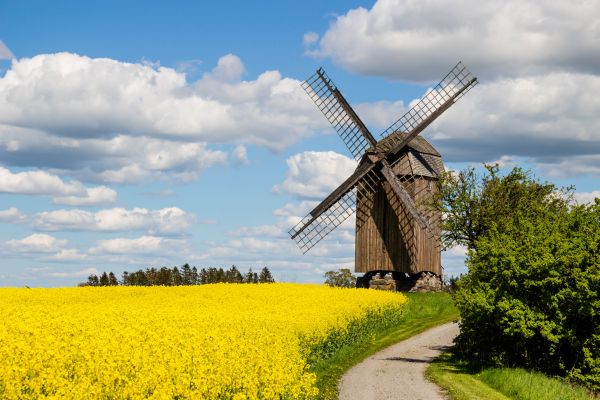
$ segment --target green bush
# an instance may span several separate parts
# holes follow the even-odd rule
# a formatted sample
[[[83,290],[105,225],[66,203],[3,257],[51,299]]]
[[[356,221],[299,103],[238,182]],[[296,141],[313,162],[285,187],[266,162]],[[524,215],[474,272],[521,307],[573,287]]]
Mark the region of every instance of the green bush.
[[[468,272],[460,281],[455,300],[461,315],[461,332],[456,341],[458,353],[464,358],[484,363],[538,370],[550,375],[564,376],[584,384],[596,391],[600,389],[600,200],[593,205],[574,205],[551,185],[539,183],[517,168],[506,177],[492,176],[480,192],[488,211],[497,207],[497,217],[488,212],[487,218],[469,243]],[[497,170],[487,169],[494,175]]]

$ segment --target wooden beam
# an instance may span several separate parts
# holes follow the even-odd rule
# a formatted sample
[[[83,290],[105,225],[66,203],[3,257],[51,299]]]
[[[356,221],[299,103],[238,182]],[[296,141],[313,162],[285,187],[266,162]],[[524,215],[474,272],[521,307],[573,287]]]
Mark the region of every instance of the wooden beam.
[[[427,229],[428,224],[418,211],[412,199],[408,193],[403,187],[394,173],[391,168],[388,162],[385,159],[380,162],[383,164],[382,173],[386,179],[390,184],[395,193],[398,197],[404,204],[406,206],[407,210],[415,220],[423,229]]]

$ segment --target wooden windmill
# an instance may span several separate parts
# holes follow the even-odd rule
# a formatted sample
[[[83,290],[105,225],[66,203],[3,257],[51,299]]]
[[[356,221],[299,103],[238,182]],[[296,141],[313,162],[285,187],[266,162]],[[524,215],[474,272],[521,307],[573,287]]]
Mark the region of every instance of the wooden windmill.
[[[444,168],[440,154],[424,139],[418,136],[422,131],[478,82],[460,61],[442,80],[405,114],[382,133],[378,142],[369,131],[322,68],[301,85],[336,130],[359,164],[354,173],[319,204],[289,232],[304,254],[320,241],[356,211],[356,272],[390,271],[397,275],[415,274],[425,271],[441,276],[440,215],[424,206],[436,189],[435,181]]]

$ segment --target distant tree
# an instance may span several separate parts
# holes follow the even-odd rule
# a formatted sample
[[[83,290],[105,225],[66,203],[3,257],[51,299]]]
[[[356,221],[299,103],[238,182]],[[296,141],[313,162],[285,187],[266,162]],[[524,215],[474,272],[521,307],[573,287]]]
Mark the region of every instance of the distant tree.
[[[346,268],[343,268],[336,271],[329,271],[325,273],[325,284],[332,287],[347,287],[345,288],[355,287],[356,283],[356,279],[350,270]]]
[[[99,282],[101,287],[102,286],[108,286],[109,284],[109,280],[108,276],[106,272],[103,272],[101,276]]]
[[[192,285],[196,285],[200,283],[199,278],[198,272],[196,267],[195,266],[190,270],[192,271],[191,276],[191,283]]]
[[[258,279],[260,283],[274,283],[275,281],[269,269],[265,266],[261,271],[259,275],[259,279]]]
[[[243,281],[243,277],[242,275],[235,265],[232,265],[228,271],[226,271],[225,276],[225,281],[229,283],[242,283]]]
[[[99,279],[97,275],[93,274],[89,275],[87,283],[90,286],[99,286]]]
[[[192,270],[190,266],[187,263],[183,265],[181,269],[181,273],[182,285],[192,285]]]
[[[258,283],[259,281],[259,279],[258,274],[252,271],[252,268],[250,268],[248,272],[245,276],[244,278],[244,282],[247,283]]]
[[[171,281],[172,285],[177,286],[182,285],[183,280],[182,277],[182,276],[178,268],[176,266],[174,267],[173,268],[171,274]]]
[[[129,286],[130,284],[130,276],[128,272],[126,271],[124,271],[122,275],[122,284],[126,286]]]
[[[113,286],[114,286],[118,285],[118,281],[114,273],[111,270],[108,275],[108,285]]]

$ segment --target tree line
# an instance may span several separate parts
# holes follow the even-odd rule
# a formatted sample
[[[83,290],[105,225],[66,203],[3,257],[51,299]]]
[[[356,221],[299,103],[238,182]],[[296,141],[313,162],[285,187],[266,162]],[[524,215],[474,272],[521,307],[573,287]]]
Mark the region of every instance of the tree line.
[[[255,272],[250,268],[247,273],[243,273],[234,265],[227,269],[211,267],[198,269],[186,263],[180,269],[176,266],[172,268],[165,267],[140,269],[134,272],[123,271],[121,281],[118,280],[113,272],[104,272],[99,276],[91,273],[86,282],[80,283],[79,286],[115,286],[119,285],[128,286],[168,286],[195,285],[217,283],[274,283],[275,281],[269,269],[265,266],[259,273]]]

